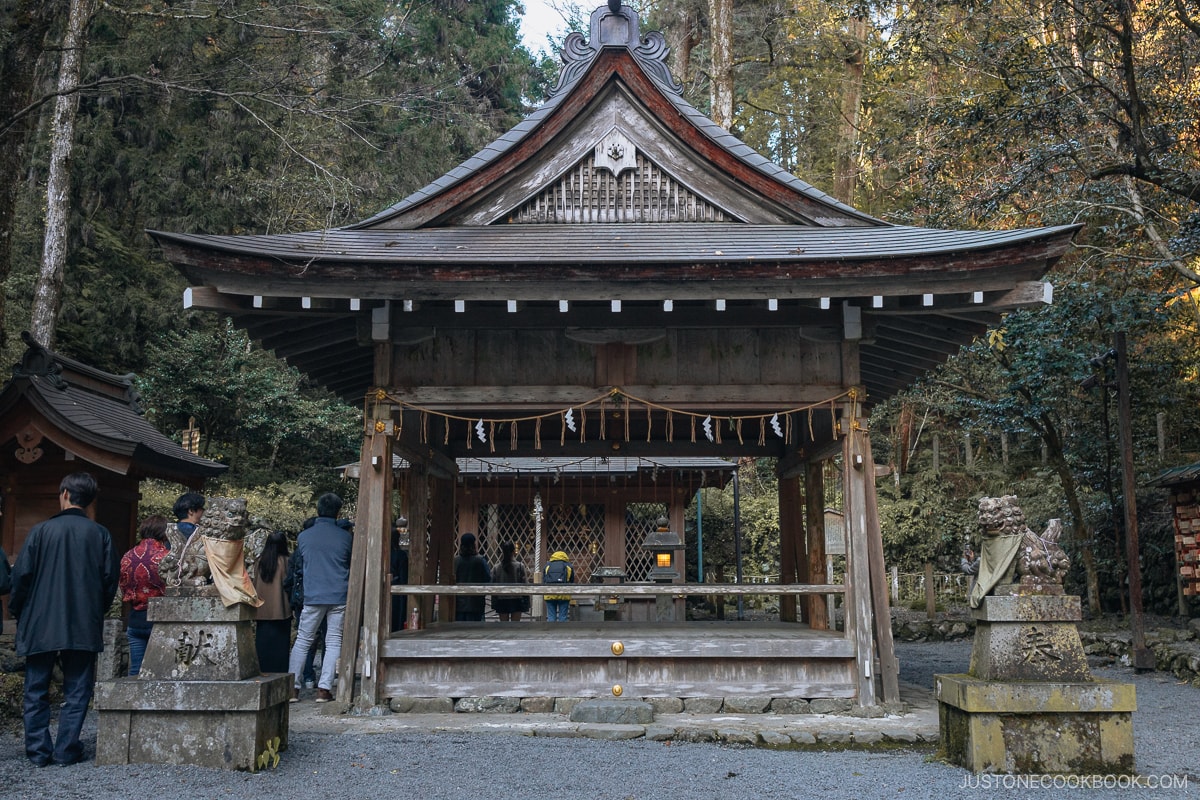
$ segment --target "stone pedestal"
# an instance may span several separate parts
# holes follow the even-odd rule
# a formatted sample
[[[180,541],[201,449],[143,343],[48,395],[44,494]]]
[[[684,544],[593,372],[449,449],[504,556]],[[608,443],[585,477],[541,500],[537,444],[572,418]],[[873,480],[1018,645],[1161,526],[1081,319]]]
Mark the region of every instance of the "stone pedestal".
[[[974,611],[977,623],[969,674],[935,676],[942,752],[949,760],[976,772],[1110,774],[1126,774],[1134,772],[1132,714],[1136,709],[1134,685],[1094,679],[1089,672],[1076,626],[1081,614],[1078,596],[1024,595],[1014,593],[985,597],[980,608]]]
[[[97,683],[94,705],[99,713],[97,764],[157,763],[191,765],[257,771],[287,747],[291,678],[286,674],[260,675],[255,643],[251,609],[241,603],[225,609],[215,591],[207,587],[150,600],[148,617],[154,626],[139,677]]]

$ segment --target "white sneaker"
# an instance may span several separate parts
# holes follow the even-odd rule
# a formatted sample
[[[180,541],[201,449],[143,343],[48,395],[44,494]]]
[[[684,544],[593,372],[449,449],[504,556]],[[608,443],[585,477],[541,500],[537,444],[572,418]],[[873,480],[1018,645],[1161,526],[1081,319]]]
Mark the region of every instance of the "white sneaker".
[[[304,688],[311,689],[315,688],[315,682],[310,680],[304,682]]]

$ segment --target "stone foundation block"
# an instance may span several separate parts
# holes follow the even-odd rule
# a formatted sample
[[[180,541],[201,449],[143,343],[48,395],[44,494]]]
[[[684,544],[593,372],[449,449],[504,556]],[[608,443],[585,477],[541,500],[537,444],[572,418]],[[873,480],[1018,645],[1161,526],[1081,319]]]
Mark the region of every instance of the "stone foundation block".
[[[161,681],[135,678],[98,682],[93,703],[99,714],[96,763],[100,766],[137,763],[191,765],[255,772],[270,763],[260,764],[259,757],[266,754],[267,761],[287,748],[291,681],[285,673],[238,681]]]
[[[711,714],[720,712],[724,702],[723,698],[717,697],[689,697],[684,699],[684,710],[686,713],[701,714]]]
[[[683,712],[684,708],[684,703],[682,699],[677,697],[646,697],[644,701],[649,703],[653,708],[656,714],[675,714]]]
[[[1136,709],[1134,685],[1102,680],[1079,682],[1012,682],[981,680],[967,675],[937,675],[936,684],[939,712],[940,747],[947,760],[976,772],[1031,774],[1131,774],[1134,770],[1132,714]]]
[[[591,699],[580,703],[571,710],[569,717],[570,721],[580,723],[596,723],[616,725],[644,725],[654,722],[654,709],[649,703],[633,700]]]
[[[759,714],[764,713],[771,704],[771,697],[731,696],[724,699],[723,710],[729,713],[736,713]]]

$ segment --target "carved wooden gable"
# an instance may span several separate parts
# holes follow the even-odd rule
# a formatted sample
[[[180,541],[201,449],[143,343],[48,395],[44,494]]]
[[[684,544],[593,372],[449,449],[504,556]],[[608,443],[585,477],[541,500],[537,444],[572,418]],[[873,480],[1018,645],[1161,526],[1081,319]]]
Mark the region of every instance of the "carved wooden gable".
[[[559,84],[542,107],[470,159],[389,209],[350,227],[361,231],[517,224],[735,223],[832,227],[875,227],[884,223],[839,202],[773,164],[686,102],[666,66],[667,47],[660,33],[640,34],[636,13],[624,6],[618,11],[602,8],[593,13],[590,40],[575,32],[565,41]]]
[[[741,221],[681,181],[638,149],[622,131],[614,129],[583,158],[578,161],[556,180],[509,214],[507,221],[514,224],[545,223],[643,223],[666,222],[734,222]]]

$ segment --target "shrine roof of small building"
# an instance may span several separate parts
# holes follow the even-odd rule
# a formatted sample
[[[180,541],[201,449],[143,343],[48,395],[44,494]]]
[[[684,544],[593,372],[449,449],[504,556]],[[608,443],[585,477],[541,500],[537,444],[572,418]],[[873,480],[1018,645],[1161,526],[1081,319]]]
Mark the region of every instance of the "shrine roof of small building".
[[[1147,485],[1156,487],[1169,488],[1195,483],[1200,485],[1200,461],[1167,469],[1146,483]]]
[[[46,349],[24,334],[28,347],[21,363],[14,367],[12,378],[0,389],[0,419],[21,408],[29,409],[54,429],[48,432],[45,424],[37,426],[38,432],[73,454],[88,461],[91,454],[110,454],[114,458],[104,458],[101,465],[113,471],[187,482],[199,477],[215,476],[226,470],[227,466],[192,453],[158,431],[143,415],[138,394],[133,385],[133,375],[115,375]]]

